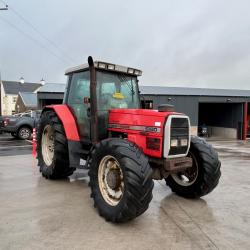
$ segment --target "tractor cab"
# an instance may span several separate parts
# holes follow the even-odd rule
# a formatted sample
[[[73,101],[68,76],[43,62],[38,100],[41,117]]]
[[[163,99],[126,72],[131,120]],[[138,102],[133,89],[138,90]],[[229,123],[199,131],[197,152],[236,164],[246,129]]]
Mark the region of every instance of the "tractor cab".
[[[140,70],[103,62],[95,61],[94,62],[90,56],[88,64],[84,64],[67,70],[68,81],[66,90],[66,94],[64,98],[64,104],[68,104],[71,108],[77,120],[78,128],[81,139],[86,140],[91,140],[91,136],[95,141],[107,138],[108,118],[108,111],[114,109],[140,109],[140,103],[137,77],[143,73]]]

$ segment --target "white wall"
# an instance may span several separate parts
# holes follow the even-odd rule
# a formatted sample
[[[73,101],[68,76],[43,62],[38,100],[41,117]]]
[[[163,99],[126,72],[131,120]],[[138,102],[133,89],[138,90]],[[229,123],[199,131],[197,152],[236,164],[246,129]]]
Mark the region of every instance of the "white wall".
[[[209,126],[208,129],[209,132],[209,136],[222,138],[229,139],[237,139],[237,129],[233,128],[219,127],[215,127]]]

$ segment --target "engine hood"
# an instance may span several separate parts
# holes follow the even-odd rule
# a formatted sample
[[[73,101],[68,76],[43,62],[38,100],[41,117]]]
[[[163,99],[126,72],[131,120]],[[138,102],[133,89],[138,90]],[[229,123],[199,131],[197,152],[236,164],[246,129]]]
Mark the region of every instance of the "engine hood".
[[[164,125],[167,117],[170,115],[176,115],[180,114],[181,115],[180,113],[172,112],[159,112],[158,110],[140,109],[114,109],[109,111],[109,124],[126,125],[135,126],[139,126],[154,127],[163,128]],[[162,129],[158,131],[163,131]]]
[[[113,113],[128,114],[141,115],[152,116],[156,116],[165,117],[171,114],[180,114],[176,112],[161,112],[157,110],[145,109],[113,109],[108,112]]]

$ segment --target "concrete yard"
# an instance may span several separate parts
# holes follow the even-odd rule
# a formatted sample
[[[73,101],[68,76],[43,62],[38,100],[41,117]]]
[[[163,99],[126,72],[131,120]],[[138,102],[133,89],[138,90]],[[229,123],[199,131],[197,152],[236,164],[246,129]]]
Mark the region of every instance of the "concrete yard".
[[[187,200],[173,194],[163,181],[155,182],[154,197],[147,212],[132,222],[117,225],[107,222],[98,215],[89,196],[88,178],[82,178],[87,174],[78,172],[68,180],[56,181],[49,181],[41,177],[35,161],[30,154],[17,155],[13,156],[8,155],[0,156],[0,249],[127,249],[144,249],[250,249],[250,143],[223,141],[212,142],[218,151],[222,162],[222,176],[218,187],[210,194],[198,200]]]

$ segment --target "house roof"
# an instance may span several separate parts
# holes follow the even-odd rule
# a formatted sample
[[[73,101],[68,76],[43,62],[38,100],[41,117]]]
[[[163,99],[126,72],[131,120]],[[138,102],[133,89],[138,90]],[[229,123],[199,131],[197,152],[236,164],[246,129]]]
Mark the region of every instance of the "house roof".
[[[26,107],[37,107],[38,103],[37,102],[37,95],[36,93],[28,92],[19,92],[19,96],[20,96],[23,102]]]
[[[11,95],[18,95],[19,92],[33,92],[37,90],[41,85],[42,84],[36,83],[27,83],[29,82],[22,84],[21,83],[14,81],[2,81],[2,83],[5,93]]]
[[[196,96],[219,96],[238,97],[250,97],[250,90],[229,89],[219,89],[199,88],[179,87],[175,87],[155,86],[140,86],[139,89],[140,87],[141,94],[148,95],[167,95]]]
[[[47,83],[41,87],[37,92],[40,93],[40,92],[53,93],[64,93],[65,91],[66,84],[62,83]]]

